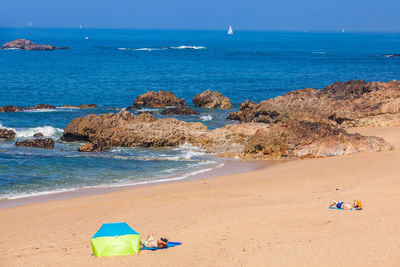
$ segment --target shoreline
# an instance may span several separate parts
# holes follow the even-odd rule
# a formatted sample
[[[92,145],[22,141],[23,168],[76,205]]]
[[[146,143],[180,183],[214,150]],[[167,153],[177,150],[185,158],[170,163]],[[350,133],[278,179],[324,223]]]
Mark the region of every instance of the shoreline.
[[[103,194],[139,187],[144,187],[161,184],[174,183],[182,181],[188,181],[200,179],[205,179],[215,177],[242,173],[246,173],[266,168],[274,164],[278,164],[277,162],[265,161],[225,160],[227,161],[219,162],[212,166],[207,166],[193,171],[176,173],[176,174],[156,179],[149,177],[142,181],[135,182],[135,181],[120,183],[122,184],[108,184],[96,186],[70,189],[64,189],[34,193],[30,195],[12,198],[6,198],[0,199],[0,210],[6,209],[23,205],[27,205],[35,203],[46,202],[57,200],[62,200],[87,196]]]
[[[196,179],[128,188],[112,192],[30,204],[0,210],[0,234],[5,242],[0,244],[4,254],[0,258],[0,266],[25,266],[29,265],[44,266],[80,266],[84,261],[87,266],[271,266],[395,266],[400,260],[398,245],[400,211],[394,203],[400,202],[399,187],[400,127],[371,127],[354,129],[350,131],[382,137],[393,145],[395,149],[391,151],[289,161],[248,172],[222,175],[206,179]],[[116,257],[97,258],[92,255],[90,239],[103,223],[125,222],[143,236],[152,233],[155,237],[166,236],[172,241],[182,242],[181,246],[156,252],[142,251],[136,255]],[[361,211],[344,211],[332,210],[327,207],[335,199],[346,201],[361,199],[365,208]]]

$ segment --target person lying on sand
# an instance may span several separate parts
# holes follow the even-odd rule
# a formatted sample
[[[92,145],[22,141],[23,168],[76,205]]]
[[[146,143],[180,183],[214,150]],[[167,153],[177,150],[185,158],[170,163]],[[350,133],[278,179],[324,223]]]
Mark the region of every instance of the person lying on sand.
[[[147,238],[146,240],[141,240],[141,247],[145,247],[152,248],[156,247],[161,248],[166,248],[168,244],[168,239],[163,237],[156,241],[151,233]]]
[[[339,209],[347,210],[354,209],[362,209],[362,206],[361,201],[355,199],[353,203],[349,202],[345,202],[337,200],[336,200],[328,207],[335,207]]]

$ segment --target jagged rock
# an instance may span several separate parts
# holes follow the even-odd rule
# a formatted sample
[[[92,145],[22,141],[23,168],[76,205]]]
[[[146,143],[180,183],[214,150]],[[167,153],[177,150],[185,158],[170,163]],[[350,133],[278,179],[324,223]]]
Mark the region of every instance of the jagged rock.
[[[0,112],[15,112],[22,111],[26,110],[24,108],[19,106],[14,106],[8,105],[6,106],[0,107]]]
[[[220,93],[216,91],[213,91],[207,90],[199,94],[196,94],[194,98],[192,100],[195,106],[199,107],[214,108],[225,109],[229,109],[233,106],[232,105],[230,101],[229,98],[225,97]]]
[[[12,139],[14,138],[16,134],[13,130],[9,130],[5,128],[1,128],[3,129],[0,129],[0,138],[3,139]]]
[[[66,49],[70,49],[67,47],[56,47],[56,46],[40,44],[36,44],[28,40],[24,39],[16,39],[18,40],[11,41],[3,45],[0,49],[17,49],[28,50],[45,51],[49,50]]]
[[[150,114],[142,114],[137,116],[127,111],[116,113],[104,114],[96,116],[94,114],[74,119],[65,128],[62,140],[67,141],[85,141],[110,147],[116,146],[127,147],[141,146],[146,147],[175,147],[186,142],[190,144],[225,157],[240,157],[248,159],[287,159],[310,157],[316,157],[351,154],[367,151],[380,151],[392,149],[382,138],[372,137],[367,137],[356,134],[350,134],[343,130],[326,123],[312,122],[297,120],[274,124],[258,123],[254,122],[228,125],[210,131],[203,123],[185,122],[174,119],[156,119]]]
[[[185,142],[187,136],[190,132],[203,131],[207,130],[206,126],[197,122],[183,122],[172,118],[166,119],[156,119],[150,114],[144,113],[137,116],[127,111],[122,111],[117,113],[102,114],[98,116],[92,114],[87,116],[74,119],[65,127],[62,140],[67,141],[87,141],[93,143],[101,143],[109,147],[117,146],[126,147],[133,147],[137,146],[148,147],[171,147],[179,145]]]
[[[36,138],[37,138],[45,136],[43,134],[43,133],[38,132],[40,133],[36,133],[32,136]]]
[[[293,121],[285,125],[275,125],[268,130],[260,130],[253,136],[249,140],[244,150],[244,158],[276,159],[280,159],[284,158],[289,159],[302,158],[325,157],[341,155],[346,155],[369,151],[383,151],[390,150],[393,148],[381,138],[375,137],[366,137],[359,134],[351,134],[343,129],[335,128],[328,124],[313,122],[297,121]]]
[[[185,107],[180,107],[168,108],[161,112],[162,115],[197,115],[201,114],[197,111],[191,109],[191,108],[184,106]]]
[[[168,91],[159,90],[158,92],[150,91],[144,94],[139,96],[135,99],[133,104],[133,108],[138,109],[142,108],[143,107],[164,108],[170,106],[186,106],[186,104],[184,98],[180,99],[177,97],[172,93]]]
[[[377,82],[352,81],[346,82],[337,82],[320,90],[310,88],[289,92],[282,96],[260,102],[259,104],[247,102],[242,104],[239,112],[232,112],[227,118],[244,122],[262,122],[272,124],[289,121],[295,118],[299,120],[314,122],[321,122],[334,125],[340,125],[340,127],[360,126],[367,125],[371,126],[386,125],[400,125],[400,82],[394,81],[386,83]]]
[[[109,150],[110,149],[106,146],[98,144],[88,143],[90,144],[87,144],[78,148],[78,152],[97,152]]]
[[[56,107],[52,105],[44,104],[39,104],[33,107],[28,107],[28,110],[41,109],[55,109]]]
[[[51,138],[47,138],[43,139],[31,139],[18,142],[15,143],[16,146],[31,147],[36,147],[40,148],[53,149],[55,144],[55,141]]]

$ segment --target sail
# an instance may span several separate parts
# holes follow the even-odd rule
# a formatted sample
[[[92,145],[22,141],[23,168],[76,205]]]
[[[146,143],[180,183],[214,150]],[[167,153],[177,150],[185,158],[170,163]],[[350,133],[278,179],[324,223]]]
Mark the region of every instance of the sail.
[[[233,34],[233,31],[231,25],[229,27],[228,34]]]

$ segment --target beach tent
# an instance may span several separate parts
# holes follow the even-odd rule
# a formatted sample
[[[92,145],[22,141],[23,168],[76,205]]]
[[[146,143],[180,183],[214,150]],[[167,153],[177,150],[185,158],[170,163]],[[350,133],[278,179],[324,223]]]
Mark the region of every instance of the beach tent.
[[[125,222],[121,223],[104,223],[92,238],[91,243],[94,255],[98,257],[114,256],[119,255],[129,255],[134,254],[139,252],[140,248],[140,234],[135,231],[127,224]]]

